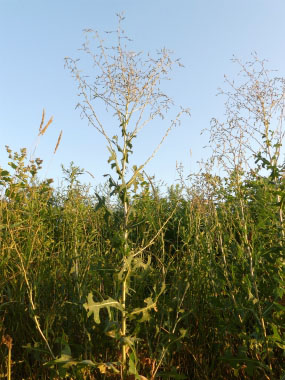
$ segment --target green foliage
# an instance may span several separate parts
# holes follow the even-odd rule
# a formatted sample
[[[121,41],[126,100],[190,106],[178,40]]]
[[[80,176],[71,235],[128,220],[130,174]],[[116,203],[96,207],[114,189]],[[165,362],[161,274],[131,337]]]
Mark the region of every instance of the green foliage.
[[[128,254],[122,259],[125,244],[119,229],[125,219],[119,204],[110,204],[106,193],[92,195],[87,187],[80,184],[78,177],[82,170],[73,166],[65,172],[67,187],[55,190],[50,185],[50,181],[39,181],[30,171],[30,163],[18,165],[21,155],[15,155],[15,175],[4,172],[2,180],[3,197],[1,201],[0,330],[13,338],[12,359],[12,377],[25,379],[67,377],[81,379],[120,378],[120,351],[123,344],[127,347],[128,371],[138,378],[142,373],[148,378],[239,379],[280,378],[284,370],[284,243],[280,221],[280,210],[284,210],[284,203],[277,201],[277,196],[284,197],[284,180],[281,169],[274,171],[274,178],[251,172],[237,187],[234,176],[224,181],[210,176],[204,176],[205,185],[215,189],[214,198],[205,200],[193,186],[185,195],[180,187],[170,188],[167,195],[160,195],[151,181],[131,198],[132,212],[129,217]],[[124,310],[120,297],[122,280],[126,282],[126,291],[129,296],[125,311],[128,323],[127,335],[121,333],[122,314]],[[7,349],[2,344],[0,353],[1,373],[6,373]]]

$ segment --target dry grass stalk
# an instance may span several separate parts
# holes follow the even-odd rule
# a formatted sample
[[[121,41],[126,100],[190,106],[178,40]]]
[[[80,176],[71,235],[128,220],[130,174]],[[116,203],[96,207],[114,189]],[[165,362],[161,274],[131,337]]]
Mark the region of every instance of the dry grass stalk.
[[[52,122],[53,120],[53,116],[52,116],[44,127],[43,128],[45,116],[45,110],[43,109],[41,122],[40,124],[38,136],[40,136],[44,135],[44,134],[49,126]]]
[[[43,108],[41,123],[39,129],[39,133],[40,135],[44,122],[45,115],[45,111]]]
[[[59,146],[62,136],[63,131],[61,129],[61,131],[58,138],[57,143],[54,150],[54,154],[55,154]]]
[[[47,123],[44,128],[40,129],[39,134],[39,136],[45,135],[44,134],[49,126],[52,122],[53,120],[53,116],[52,116]]]

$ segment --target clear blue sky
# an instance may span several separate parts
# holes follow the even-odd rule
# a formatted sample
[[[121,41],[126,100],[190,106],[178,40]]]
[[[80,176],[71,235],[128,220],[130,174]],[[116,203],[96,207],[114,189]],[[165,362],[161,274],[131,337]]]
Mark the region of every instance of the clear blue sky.
[[[133,46],[136,50],[153,51],[157,48],[166,47],[174,51],[174,56],[181,58],[186,68],[174,72],[168,88],[176,103],[190,107],[192,115],[191,119],[185,119],[181,126],[173,131],[164,145],[147,169],[149,173],[171,184],[177,178],[176,161],[184,164],[186,174],[197,167],[195,163],[206,156],[203,146],[207,144],[207,135],[200,136],[201,130],[208,127],[211,117],[223,117],[223,99],[215,96],[218,87],[222,86],[224,73],[233,78],[237,70],[230,61],[233,55],[244,60],[250,59],[251,52],[256,51],[260,58],[268,58],[270,67],[279,70],[282,76],[285,71],[285,0],[71,0],[0,0],[0,128],[1,132],[0,147],[0,166],[4,166],[7,161],[4,145],[9,145],[14,151],[24,146],[32,150],[38,130],[42,109],[46,110],[47,117],[54,115],[54,122],[40,142],[36,155],[45,160],[43,176],[61,178],[60,164],[68,165],[71,160],[95,175],[95,181],[86,176],[84,180],[99,183],[104,181],[101,175],[111,171],[105,161],[108,156],[104,141],[93,128],[80,118],[75,106],[78,101],[75,84],[69,72],[64,67],[64,57],[70,56],[75,58],[79,56],[78,49],[84,40],[82,30],[90,27],[99,31],[112,30],[116,27],[116,13],[125,11],[124,29],[133,40]],[[152,143],[160,139],[161,127],[149,126],[137,147],[136,161],[139,165],[152,150]],[[60,129],[64,131],[58,153],[53,157],[53,152]]]

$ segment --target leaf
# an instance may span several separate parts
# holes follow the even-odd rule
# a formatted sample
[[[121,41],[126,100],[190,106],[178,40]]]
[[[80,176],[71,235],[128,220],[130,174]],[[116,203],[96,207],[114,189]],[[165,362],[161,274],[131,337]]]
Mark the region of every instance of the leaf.
[[[126,277],[127,278],[131,270],[131,266],[133,258],[134,258],[133,255],[129,255],[129,256],[123,258],[123,263],[122,268],[118,274],[118,277],[119,281],[123,281]]]
[[[15,163],[11,162],[9,162],[8,165],[14,169],[17,169],[17,165]]]
[[[151,257],[149,254],[147,262],[145,263],[142,258],[136,257],[138,258],[134,258],[133,262],[132,266],[133,264],[133,269],[134,271],[139,268],[143,268],[145,270],[148,268],[151,262]]]
[[[68,345],[66,345],[63,350],[60,357],[59,358],[54,360],[53,363],[61,364],[63,368],[68,368],[73,365],[76,365],[78,362],[72,358],[70,348]]]
[[[136,358],[133,352],[129,355],[129,373],[135,375],[135,378],[140,379],[136,366]]]
[[[284,306],[281,304],[277,302],[273,302],[274,306],[279,310],[283,312],[285,312],[285,306]]]
[[[139,173],[144,167],[144,165],[141,165],[134,173],[131,178],[128,182],[126,186],[126,188],[130,188],[130,185],[131,187],[134,181],[135,181],[137,176]]]
[[[121,335],[120,334],[120,326],[118,322],[114,321],[108,321],[104,330],[104,333],[108,336],[114,339],[119,339]]]
[[[149,310],[153,309],[156,310],[156,301],[153,301],[151,297],[149,297],[144,300],[144,301],[147,305],[147,306],[140,308],[135,308],[130,314],[131,316],[137,314],[142,313],[142,316],[140,320],[138,321],[141,322],[148,321],[150,317],[149,314]]]
[[[136,338],[131,336],[122,336],[120,340],[121,343],[129,347],[134,351],[134,347],[136,340]]]
[[[277,326],[275,324],[271,324],[271,325],[273,332],[273,337],[278,340],[281,341],[281,335],[280,337],[279,333],[277,329]]]
[[[116,363],[107,362],[105,363],[100,363],[97,367],[101,373],[105,374],[107,369],[111,369],[113,371],[118,374],[119,373],[120,373],[118,369],[116,368],[115,364],[117,365],[119,363]]]
[[[101,363],[103,364],[98,365],[98,367],[97,367],[99,370],[101,374],[105,374],[107,369],[107,365],[106,367],[105,363]]]
[[[84,366],[89,367],[89,366],[93,367],[97,367],[96,363],[95,363],[90,360],[83,360],[78,363],[80,366]]]
[[[114,151],[115,150],[113,150],[109,147],[108,146],[109,153],[110,151],[110,156],[108,160],[108,163],[112,162],[110,161],[115,161],[116,159],[116,155]]]
[[[55,362],[53,363],[62,364],[63,368],[68,368],[72,366],[77,364],[78,362],[72,359],[72,357],[70,357],[67,355],[61,355],[61,357],[53,361]]]
[[[259,300],[255,297],[254,296],[249,288],[248,291],[249,295],[248,300],[252,301],[253,304],[256,304],[258,301]]]
[[[101,302],[94,302],[93,299],[93,294],[89,293],[87,301],[83,306],[88,312],[88,317],[92,314],[94,314],[94,319],[95,323],[99,324],[101,323],[99,314],[101,309],[103,308],[107,308],[108,309],[112,307],[121,311],[123,311],[123,307],[120,302],[119,302],[115,300],[110,297],[108,299]]]
[[[273,335],[270,336],[271,340],[280,348],[284,350],[285,348],[285,344],[282,338],[279,333],[276,325],[272,323],[271,326],[271,327],[273,331]]]
[[[67,344],[65,344],[63,350],[62,348],[61,355],[64,355],[72,357],[71,356],[71,350],[69,345]]]

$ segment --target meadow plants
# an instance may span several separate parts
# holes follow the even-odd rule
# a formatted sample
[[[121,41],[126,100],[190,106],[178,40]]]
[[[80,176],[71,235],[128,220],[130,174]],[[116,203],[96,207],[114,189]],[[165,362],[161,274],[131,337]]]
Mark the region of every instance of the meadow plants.
[[[227,95],[226,107],[228,118],[222,123],[214,120],[211,126],[212,159],[196,174],[186,179],[181,175],[180,183],[169,187],[166,193],[162,193],[157,182],[146,173],[146,165],[155,156],[156,148],[141,165],[131,165],[134,142],[143,128],[156,117],[163,117],[173,103],[158,87],[173,63],[167,51],[162,49],[156,60],[128,50],[120,19],[116,45],[106,46],[97,32],[87,31],[87,35],[94,36],[100,52],[93,53],[87,41],[82,50],[92,59],[98,71],[92,84],[79,71],[77,60],[67,59],[66,64],[77,82],[81,101],[78,106],[91,125],[104,137],[110,156],[108,161],[116,176],[107,173],[105,186],[94,190],[79,181],[84,170],[71,163],[68,168],[63,167],[64,183],[56,189],[50,180],[41,180],[39,174],[42,163],[40,159],[28,159],[25,148],[18,153],[7,147],[9,170],[0,169],[1,202],[0,207],[0,377],[11,379],[181,379],[281,379],[285,372],[284,363],[284,165],[282,161],[283,79],[271,78],[262,60],[247,64],[240,66],[247,79]],[[114,114],[117,130],[109,130],[100,118],[96,108],[98,99]],[[182,109],[170,124],[158,147],[183,114],[189,113]],[[217,174],[217,166],[211,166],[216,160],[222,169],[222,175]],[[252,150],[251,137],[258,147]],[[42,121],[39,134],[46,130]]]

